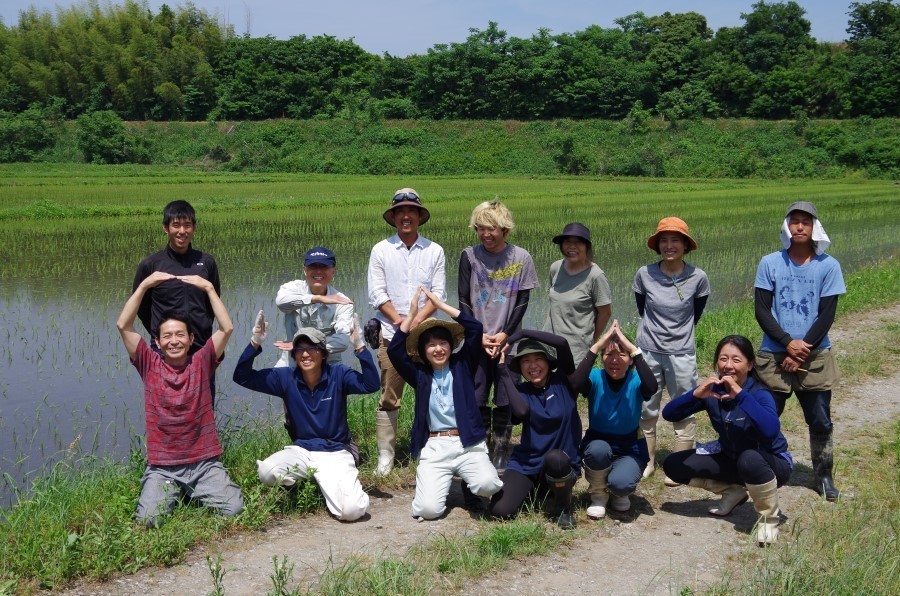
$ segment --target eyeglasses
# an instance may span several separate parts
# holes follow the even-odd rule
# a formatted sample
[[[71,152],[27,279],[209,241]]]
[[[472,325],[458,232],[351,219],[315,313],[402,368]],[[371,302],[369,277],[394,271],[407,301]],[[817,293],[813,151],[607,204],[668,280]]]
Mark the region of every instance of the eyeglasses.
[[[293,353],[296,354],[305,352],[311,354],[320,349],[316,346],[298,345],[293,348]]]
[[[392,200],[393,204],[407,200],[420,204],[421,202],[419,197],[416,193],[412,192],[403,192],[395,195]]]

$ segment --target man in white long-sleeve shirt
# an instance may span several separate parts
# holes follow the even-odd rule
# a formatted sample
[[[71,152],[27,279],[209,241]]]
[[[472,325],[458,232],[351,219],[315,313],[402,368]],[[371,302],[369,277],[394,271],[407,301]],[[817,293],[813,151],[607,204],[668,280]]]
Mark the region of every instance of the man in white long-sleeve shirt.
[[[305,280],[296,280],[285,283],[279,289],[276,296],[276,307],[285,314],[286,341],[276,343],[283,350],[276,367],[290,366],[292,362],[290,353],[297,330],[304,327],[317,329],[325,335],[328,352],[328,364],[341,363],[343,354],[350,345],[350,333],[353,322],[354,307],[351,299],[331,286],[336,270],[336,261],[334,253],[326,247],[314,247],[305,253],[303,269]]]
[[[368,269],[368,295],[370,305],[378,311],[376,317],[381,323],[381,342],[378,354],[381,376],[382,394],[376,414],[376,428],[379,457],[376,474],[387,475],[393,467],[398,415],[404,384],[403,378],[394,370],[387,355],[387,346],[408,312],[410,301],[420,285],[439,296],[442,301],[446,299],[445,256],[441,246],[419,235],[418,228],[430,219],[430,212],[424,208],[417,192],[409,187],[395,191],[391,206],[382,214],[386,222],[396,229],[396,234],[376,244],[371,251]],[[431,316],[435,310],[434,306],[423,298],[413,326]]]

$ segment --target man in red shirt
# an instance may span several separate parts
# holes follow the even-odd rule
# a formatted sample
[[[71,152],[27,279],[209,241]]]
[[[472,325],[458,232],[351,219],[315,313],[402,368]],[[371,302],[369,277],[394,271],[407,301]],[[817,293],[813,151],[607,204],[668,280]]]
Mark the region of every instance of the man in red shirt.
[[[229,315],[210,281],[196,275],[177,276],[157,270],[141,281],[119,315],[117,326],[132,363],[144,381],[144,391],[148,464],[141,481],[142,486],[136,514],[137,519],[149,526],[158,526],[161,517],[171,511],[181,496],[195,498],[226,516],[238,515],[243,507],[242,494],[218,459],[222,452],[215,425],[210,381],[234,328]],[[151,349],[134,327],[139,307],[148,290],[165,282],[187,284],[206,294],[219,327],[198,351],[190,353],[194,335],[180,314],[161,315],[158,333],[153,339],[160,353]]]

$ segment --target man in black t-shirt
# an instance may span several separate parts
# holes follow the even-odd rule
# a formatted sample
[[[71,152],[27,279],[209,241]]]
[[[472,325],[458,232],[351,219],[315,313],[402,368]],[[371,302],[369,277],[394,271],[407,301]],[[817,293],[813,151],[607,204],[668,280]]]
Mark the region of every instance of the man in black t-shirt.
[[[211,255],[194,249],[191,244],[196,227],[196,218],[194,208],[186,201],[178,200],[167,204],[163,212],[163,228],[168,238],[167,246],[162,250],[147,257],[138,266],[133,285],[133,292],[144,279],[156,271],[162,271],[176,276],[197,275],[212,282],[218,296],[222,294],[216,262]],[[206,294],[189,284],[180,283],[176,280],[163,283],[147,292],[139,308],[138,317],[151,337],[157,337],[160,323],[166,313],[180,313],[194,333],[194,341],[189,352],[193,353],[201,348],[212,335],[213,311]]]

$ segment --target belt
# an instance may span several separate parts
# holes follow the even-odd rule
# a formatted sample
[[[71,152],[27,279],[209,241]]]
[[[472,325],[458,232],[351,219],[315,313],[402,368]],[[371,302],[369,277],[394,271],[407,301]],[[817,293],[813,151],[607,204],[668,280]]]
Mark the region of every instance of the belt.
[[[459,436],[459,432],[458,429],[450,429],[452,430],[447,430],[434,432],[430,432],[429,435],[430,438],[445,436]]]

